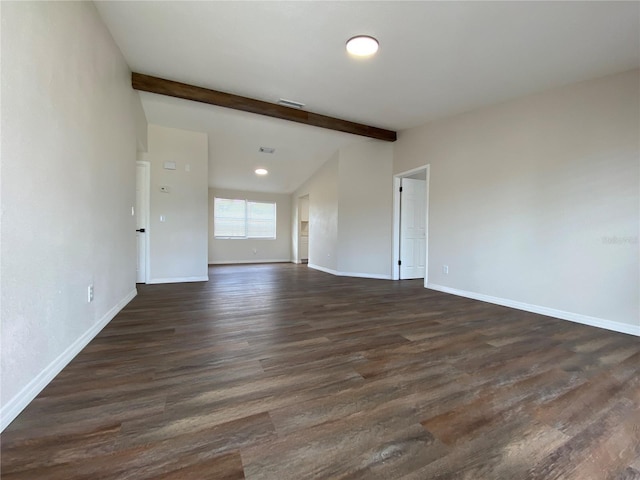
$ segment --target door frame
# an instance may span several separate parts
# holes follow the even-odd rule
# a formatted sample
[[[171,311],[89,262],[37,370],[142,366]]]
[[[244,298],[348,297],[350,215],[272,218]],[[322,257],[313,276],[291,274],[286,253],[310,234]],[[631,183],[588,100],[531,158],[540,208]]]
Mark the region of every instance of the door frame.
[[[306,199],[308,212],[309,214],[310,204],[310,197],[309,193],[305,193],[307,194],[302,195],[297,198],[297,216],[296,220],[297,240],[297,247],[296,264],[302,264],[302,257],[300,253],[300,244],[302,236],[301,233],[301,204],[304,199]],[[309,261],[309,243],[310,235],[307,235],[307,265]],[[310,224],[309,220],[307,220],[309,232],[310,233]]]
[[[399,280],[400,278],[398,261],[400,257],[400,215],[401,201],[400,192],[401,178],[410,177],[424,170],[426,176],[425,183],[425,241],[425,270],[424,285],[426,288],[428,281],[428,268],[429,260],[428,255],[429,233],[429,202],[430,180],[430,163],[422,166],[393,175],[393,223],[392,246],[392,266],[391,270],[392,274],[392,280]]]
[[[145,228],[145,257],[144,261],[145,265],[145,275],[144,282],[145,284],[149,283],[150,275],[150,226],[151,222],[150,213],[150,175],[151,165],[150,161],[138,160],[136,162],[136,177],[138,173],[137,167],[140,166],[144,167],[144,176],[143,183],[146,191],[144,197],[144,208],[146,211],[147,225]],[[136,218],[140,213],[136,204]],[[138,260],[138,252],[136,246],[136,263]],[[137,220],[136,223],[136,229],[137,227]]]

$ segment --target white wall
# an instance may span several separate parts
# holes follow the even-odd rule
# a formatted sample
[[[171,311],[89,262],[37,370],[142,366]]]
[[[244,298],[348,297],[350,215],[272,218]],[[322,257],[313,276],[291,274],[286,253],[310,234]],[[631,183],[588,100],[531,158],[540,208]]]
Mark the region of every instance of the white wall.
[[[292,208],[296,214],[292,215],[294,228],[292,228],[294,241],[293,259],[297,259],[297,238],[298,234],[297,207],[299,197],[309,195],[309,265],[325,270],[337,271],[338,241],[338,177],[339,155],[337,151],[298,190],[292,194]]]
[[[426,164],[431,164],[429,231],[429,278],[434,287],[538,309],[557,316],[639,334],[639,185],[640,131],[639,74],[637,70],[573,85],[435,122],[401,133],[395,147],[394,173],[399,173]],[[442,267],[449,265],[449,275],[442,275]]]
[[[392,178],[393,148],[389,143],[378,141],[361,141],[337,151],[305,184],[292,194],[293,247],[292,258],[297,260],[298,254],[297,250],[298,222],[297,211],[300,196],[309,195],[309,266],[338,275],[380,278],[390,278],[392,226]]]
[[[291,195],[220,189],[209,189],[209,264],[268,262],[290,262],[291,242]],[[276,202],[276,239],[215,239],[213,227],[214,199],[215,197],[239,199],[262,202]]]
[[[142,155],[142,159],[151,162],[150,200],[149,257],[149,283],[166,283],[208,280],[208,235],[208,138],[206,133],[195,132],[149,124],[148,135],[148,153]],[[172,170],[163,168],[166,161],[175,163],[176,169]],[[164,193],[159,189],[163,186],[169,187],[169,193]],[[161,221],[161,215],[165,221]]]
[[[392,210],[393,186],[392,179],[393,157],[393,145],[387,142],[373,140],[359,143],[340,149],[339,174],[338,256],[338,271],[345,274],[378,278],[391,278],[392,223]]]
[[[135,125],[137,140],[137,151],[140,153],[147,152],[148,148],[148,122],[141,101],[136,101],[134,107],[134,111]]]
[[[135,224],[130,211],[135,202],[136,125],[144,122],[138,95],[131,89],[129,69],[92,3],[11,2],[2,4],[2,74],[1,95],[2,150],[1,315],[1,421],[3,429],[135,294]],[[94,302],[87,302],[87,286],[94,284]]]

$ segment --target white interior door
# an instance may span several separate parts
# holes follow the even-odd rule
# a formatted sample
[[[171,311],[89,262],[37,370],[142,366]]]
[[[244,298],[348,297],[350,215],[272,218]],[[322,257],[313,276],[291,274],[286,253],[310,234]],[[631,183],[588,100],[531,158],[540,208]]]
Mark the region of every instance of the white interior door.
[[[426,199],[425,195],[426,181],[407,178],[401,178],[400,221],[400,279],[409,279],[424,278],[425,274],[426,246],[425,226],[426,228]]]
[[[136,172],[136,228],[137,250],[137,254],[136,283],[146,283],[147,279],[147,245],[149,206],[149,163],[138,162]]]

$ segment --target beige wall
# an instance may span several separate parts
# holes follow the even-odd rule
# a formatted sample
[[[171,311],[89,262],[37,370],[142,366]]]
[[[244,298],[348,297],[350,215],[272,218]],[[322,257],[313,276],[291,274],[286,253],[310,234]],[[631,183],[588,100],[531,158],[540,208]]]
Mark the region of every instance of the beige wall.
[[[394,174],[426,164],[431,164],[429,228],[429,282],[435,286],[548,309],[550,314],[606,326],[640,334],[639,320],[639,142],[640,130],[639,74],[635,71],[585,82],[461,115],[402,132],[395,146]],[[449,265],[449,275],[442,274],[442,265]]]
[[[208,226],[208,141],[207,134],[153,125],[149,125],[148,134],[148,153],[142,155],[142,159],[151,162],[149,242],[149,283],[169,283],[208,280],[208,264],[207,260],[208,246],[207,238]],[[176,170],[164,169],[165,162],[175,162]],[[165,193],[160,190],[163,185],[169,187],[169,193]],[[162,215],[165,221],[161,221]]]
[[[299,189],[292,194],[293,247],[292,258],[297,259],[297,240],[298,230],[297,213],[299,197],[309,195],[309,266],[338,275],[380,278],[390,278],[392,206],[392,145],[379,141],[360,141],[352,145],[340,149]]]
[[[268,262],[290,262],[291,242],[291,197],[287,194],[276,194],[211,188],[209,192],[209,264]],[[262,202],[276,202],[276,239],[225,239],[215,240],[214,235],[213,224],[214,200],[216,196],[223,198],[231,198]]]
[[[392,240],[392,187],[393,147],[391,143],[373,140],[359,143],[340,149],[339,177],[338,260],[338,271],[348,275],[382,278],[390,278]]]
[[[147,129],[138,96],[130,87],[130,70],[91,2],[8,2],[2,4],[2,107],[1,111],[2,137],[1,318],[1,423],[3,428],[100,330],[135,294],[136,249],[135,224],[131,211],[135,198],[136,131]],[[94,284],[94,301],[88,302],[87,287]]]
[[[338,233],[338,175],[339,153],[335,152],[312,176],[308,181],[292,194],[292,207],[294,211],[293,218],[293,230],[294,246],[293,259],[297,258],[297,237],[298,233],[297,206],[299,197],[309,195],[309,264],[330,271],[337,271]]]
[[[136,101],[134,107],[134,116],[135,126],[137,141],[137,151],[141,153],[148,151],[148,123],[145,112],[142,105],[141,101]]]

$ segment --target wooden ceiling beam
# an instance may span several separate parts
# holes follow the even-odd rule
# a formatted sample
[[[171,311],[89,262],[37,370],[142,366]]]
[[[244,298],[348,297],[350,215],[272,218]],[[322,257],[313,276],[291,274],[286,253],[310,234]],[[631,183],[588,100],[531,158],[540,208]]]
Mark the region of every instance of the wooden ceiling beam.
[[[133,72],[132,77],[132,86],[136,90],[175,97],[253,113],[343,132],[391,142],[397,141],[397,132],[331,117],[263,101],[191,85],[142,74]]]

